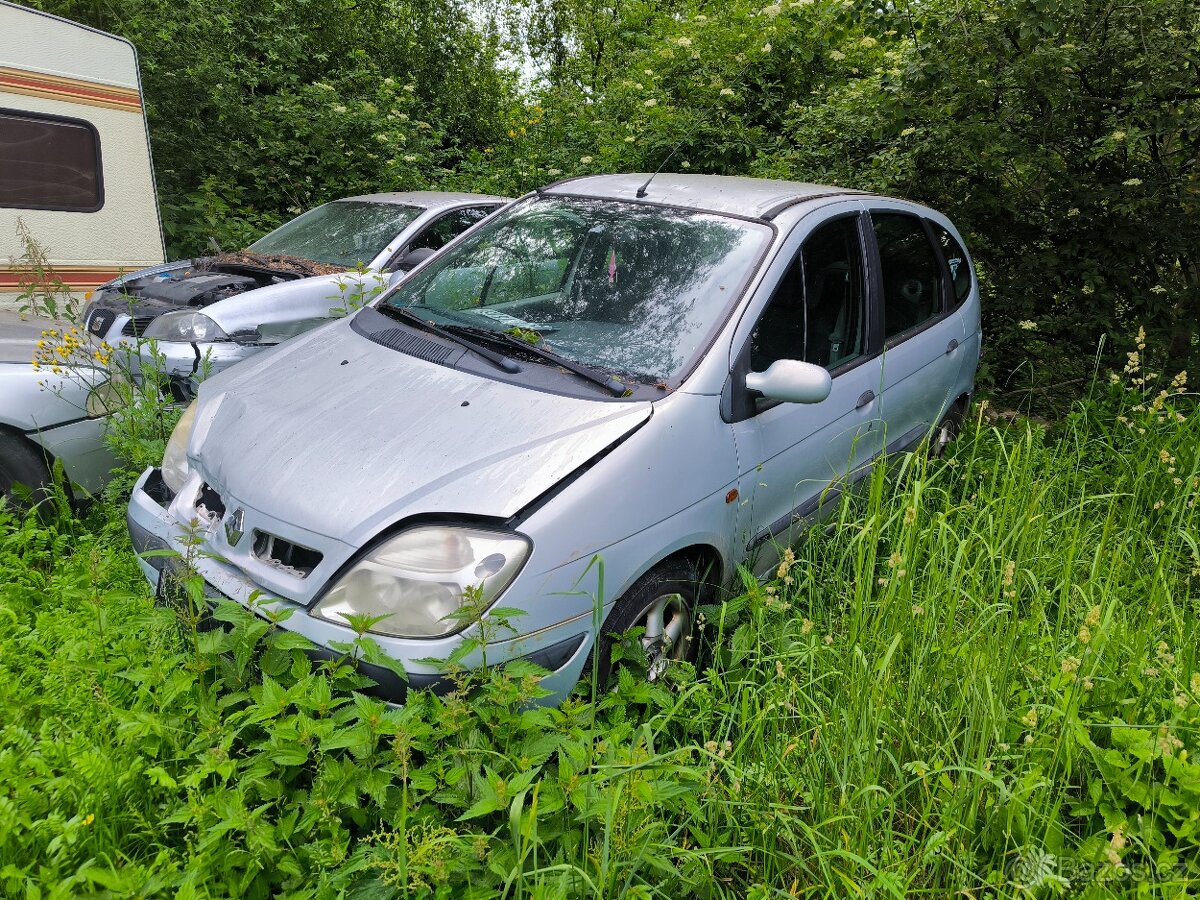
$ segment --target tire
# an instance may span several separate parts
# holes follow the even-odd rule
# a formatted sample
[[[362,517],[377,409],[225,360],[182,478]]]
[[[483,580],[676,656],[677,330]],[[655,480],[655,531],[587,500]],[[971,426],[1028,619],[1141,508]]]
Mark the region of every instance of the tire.
[[[945,456],[947,450],[961,432],[965,414],[965,404],[961,401],[954,404],[947,412],[937,427],[930,436],[928,447],[928,454],[930,458],[939,459]]]
[[[612,651],[626,632],[635,627],[646,629],[640,640],[649,662],[644,676],[651,681],[658,680],[672,661],[694,661],[699,643],[695,638],[695,617],[698,606],[703,602],[704,590],[695,565],[683,560],[668,560],[645,574],[617,601],[602,628],[601,633],[592,652],[599,655],[597,670],[597,684],[607,689],[613,676]],[[584,670],[586,674],[592,672],[592,660],[590,656]]]
[[[36,504],[46,497],[51,484],[51,473],[44,454],[23,436],[0,428],[0,496],[6,498],[10,506],[24,508],[30,501],[14,495],[14,488],[20,484],[32,492],[31,501]]]

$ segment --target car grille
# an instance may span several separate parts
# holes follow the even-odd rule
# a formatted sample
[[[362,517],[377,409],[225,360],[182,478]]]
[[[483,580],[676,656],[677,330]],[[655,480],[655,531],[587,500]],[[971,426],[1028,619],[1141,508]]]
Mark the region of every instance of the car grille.
[[[323,555],[319,552],[288,541],[282,538],[256,529],[254,533],[253,554],[259,559],[278,568],[288,571],[306,578],[322,560]]]
[[[116,318],[116,312],[110,309],[98,308],[93,310],[85,324],[86,330],[90,333],[97,336],[102,337],[106,334]]]
[[[139,337],[150,324],[154,320],[155,316],[150,316],[136,316],[131,318],[124,325],[121,333],[126,336]]]
[[[307,578],[323,559],[323,553],[261,530],[253,529],[252,556],[258,560],[295,577]],[[238,507],[231,517],[227,517],[227,504],[217,489],[207,483],[202,483],[197,494],[194,505],[197,516],[211,526],[225,520],[226,535],[235,546],[240,540],[243,509]],[[230,536],[230,528],[237,528],[236,536]]]

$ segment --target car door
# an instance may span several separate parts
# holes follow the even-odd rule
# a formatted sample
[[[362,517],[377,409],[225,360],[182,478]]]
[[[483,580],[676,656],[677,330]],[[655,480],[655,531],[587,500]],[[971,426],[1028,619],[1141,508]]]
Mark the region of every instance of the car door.
[[[781,549],[795,542],[806,526],[834,507],[841,490],[881,448],[881,432],[877,427],[880,366],[873,341],[877,330],[872,313],[870,280],[866,262],[867,222],[858,203],[840,203],[811,214],[803,221],[796,240],[776,260],[777,275],[768,301],[734,349],[733,391],[746,372],[762,372],[777,359],[796,359],[825,367],[831,373],[832,389],[825,401],[813,404],[785,403],[755,398],[742,389],[743,400],[728,405],[738,456],[739,535],[754,573],[763,575],[777,563]]]
[[[937,249],[929,222],[904,204],[872,201],[868,210],[873,266],[882,314],[882,414],[885,431],[884,446],[889,453],[913,448],[939,422],[946,409],[955,401],[954,390],[962,365],[965,335],[963,320],[952,299],[952,283],[943,254]]]

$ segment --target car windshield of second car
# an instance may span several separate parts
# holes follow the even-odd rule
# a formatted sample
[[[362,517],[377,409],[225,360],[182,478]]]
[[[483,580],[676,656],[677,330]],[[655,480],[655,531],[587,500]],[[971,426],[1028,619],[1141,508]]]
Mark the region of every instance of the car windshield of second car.
[[[383,303],[416,313],[441,326],[464,325],[515,337],[578,363],[649,384],[679,376],[724,320],[772,231],[766,226],[719,215],[659,206],[577,198],[546,198],[515,206],[466,237],[398,287]]]
[[[346,268],[370,264],[398,234],[423,212],[421,208],[408,205],[362,201],[335,201],[306,212],[250,245],[249,251],[261,254],[282,254]]]

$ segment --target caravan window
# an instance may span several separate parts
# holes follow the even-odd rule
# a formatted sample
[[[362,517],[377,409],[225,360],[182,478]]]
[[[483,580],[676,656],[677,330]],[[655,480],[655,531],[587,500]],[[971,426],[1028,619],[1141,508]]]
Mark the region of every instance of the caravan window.
[[[0,207],[88,212],[96,211],[104,204],[99,139],[95,128],[87,121],[0,109]]]

